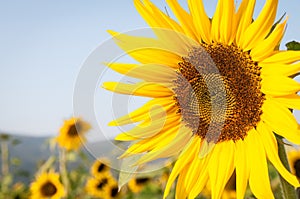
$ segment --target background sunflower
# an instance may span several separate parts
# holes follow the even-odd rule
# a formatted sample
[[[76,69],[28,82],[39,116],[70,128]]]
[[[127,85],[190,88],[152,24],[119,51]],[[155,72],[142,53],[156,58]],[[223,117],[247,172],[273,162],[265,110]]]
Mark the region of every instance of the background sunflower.
[[[144,188],[146,184],[150,182],[150,178],[148,177],[135,177],[137,178],[133,178],[128,182],[128,186],[130,190],[134,193],[138,193]]]
[[[298,150],[293,149],[288,151],[288,159],[291,170],[291,172],[297,176],[298,180],[300,180],[300,151]]]
[[[65,120],[63,125],[60,130],[59,134],[56,139],[57,142],[59,146],[68,150],[78,150],[81,146],[86,140],[85,136],[84,135],[91,127],[88,123],[79,118],[74,118],[74,117],[67,120]]]
[[[100,176],[100,177],[106,173],[110,173],[110,169],[108,160],[102,159],[96,159],[98,160],[94,161],[93,165],[91,167],[91,174],[96,177]]]
[[[96,178],[94,177],[89,178],[88,180],[85,188],[87,192],[90,196],[93,196],[99,198],[108,199],[119,198],[120,194],[119,193],[119,189],[117,183],[117,182],[114,177],[107,173],[103,173],[100,175],[99,173],[98,176]]]
[[[31,193],[30,198],[33,199],[50,199],[48,198],[55,199],[59,199],[63,197],[65,193],[64,192],[64,188],[59,179],[60,178],[59,174],[52,172],[48,172],[50,173],[43,173],[38,176],[37,175],[36,181],[33,182],[30,187],[30,191]]]
[[[122,196],[122,194],[119,190],[118,184],[115,180],[115,182],[110,184],[106,187],[105,188],[105,193],[103,197],[103,199],[113,199],[122,198],[121,194]]]

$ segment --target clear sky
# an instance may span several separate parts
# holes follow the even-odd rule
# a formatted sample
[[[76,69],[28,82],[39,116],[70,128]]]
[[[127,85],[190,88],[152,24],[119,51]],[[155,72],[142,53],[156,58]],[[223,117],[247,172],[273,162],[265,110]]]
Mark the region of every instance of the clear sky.
[[[28,0],[24,1],[16,0],[0,0],[0,21],[1,27],[0,46],[0,89],[1,93],[0,102],[0,131],[5,132],[39,136],[46,135],[56,135],[63,121],[73,115],[73,91],[77,76],[83,63],[93,50],[103,42],[108,39],[109,35],[106,30],[111,29],[122,32],[138,28],[148,27],[147,25],[137,13],[131,0],[91,0],[87,1],[79,0]],[[299,0],[281,0],[279,5],[278,18],[286,12],[289,18],[287,30],[283,42],[300,39],[300,27]],[[213,13],[217,0],[206,0],[205,4],[209,15]],[[162,0],[153,0],[155,4],[164,9],[166,3]],[[258,0],[257,12],[263,4],[264,0]],[[184,5],[185,0],[180,0]]]

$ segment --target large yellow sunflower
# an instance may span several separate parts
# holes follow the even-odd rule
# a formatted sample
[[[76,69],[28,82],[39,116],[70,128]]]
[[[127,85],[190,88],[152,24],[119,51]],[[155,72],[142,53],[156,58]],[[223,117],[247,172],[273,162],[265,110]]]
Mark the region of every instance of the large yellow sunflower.
[[[105,82],[102,87],[118,93],[152,98],[138,110],[109,123],[116,126],[139,122],[136,127],[117,136],[117,140],[134,141],[130,148],[121,156],[125,158],[134,154],[147,153],[135,163],[140,164],[159,158],[178,156],[177,160],[167,183],[164,196],[167,196],[173,183],[177,177],[176,197],[180,199],[187,198],[195,198],[202,190],[206,183],[210,183],[213,199],[220,198],[227,182],[235,169],[236,173],[236,190],[237,198],[243,198],[248,183],[254,195],[258,198],[274,198],[269,181],[267,161],[271,162],[283,178],[295,187],[300,186],[297,178],[286,170],[279,158],[276,138],[274,132],[293,143],[300,144],[300,135],[299,126],[289,109],[300,109],[300,97],[296,94],[300,89],[300,84],[291,78],[300,71],[300,51],[278,51],[278,46],[285,30],[287,19],[273,27],[279,0],[267,0],[258,17],[253,19],[255,0],[243,0],[237,9],[234,0],[219,0],[213,18],[208,18],[201,0],[188,0],[189,11],[184,10],[176,0],[166,0],[177,21],[161,11],[148,0],[134,0],[134,4],[141,15],[152,28],[157,38],[131,36],[110,31],[118,45],[139,63],[107,63],[108,67],[120,73],[143,80],[137,83]]]
[[[65,194],[64,188],[59,179],[59,174],[51,172],[47,173],[43,173],[36,178],[36,181],[31,184],[30,189],[31,194],[30,197],[32,199],[58,199],[62,198]]]
[[[76,150],[80,148],[82,144],[82,143],[86,141],[86,139],[84,135],[91,127],[88,123],[79,118],[75,118],[73,117],[68,120],[65,120],[63,126],[61,127],[59,135],[55,138],[60,147],[62,147],[68,150]]]

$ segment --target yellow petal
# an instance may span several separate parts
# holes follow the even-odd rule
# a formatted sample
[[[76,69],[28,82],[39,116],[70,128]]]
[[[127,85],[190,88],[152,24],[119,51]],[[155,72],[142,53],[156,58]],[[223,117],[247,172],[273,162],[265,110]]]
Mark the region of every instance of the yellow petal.
[[[284,64],[288,64],[296,62],[300,60],[300,51],[294,51],[288,50],[290,51],[277,51],[271,56],[263,60],[262,63],[269,63]]]
[[[186,199],[188,195],[187,189],[186,188],[186,184],[185,186],[184,181],[188,168],[184,168],[180,174],[178,178],[176,188],[175,199]]]
[[[182,153],[180,155],[173,168],[168,180],[167,184],[165,188],[164,194],[164,198],[166,198],[170,191],[172,185],[175,180],[179,174],[180,173],[182,173],[182,171],[188,163],[189,164],[196,155],[196,149],[197,144],[200,144],[200,139],[197,137],[192,138],[190,141],[186,146]]]
[[[245,33],[241,35],[240,45],[243,50],[246,51],[250,50],[260,42],[265,39],[265,38],[270,31],[271,28],[274,22],[275,16],[276,18],[276,13],[278,4],[278,0],[267,0],[263,9],[256,20],[246,29]]]
[[[211,30],[212,40],[216,42],[222,42],[221,38],[220,37],[220,28],[221,20],[223,13],[222,14],[223,8],[223,6],[224,0],[219,0],[214,15],[212,19],[212,26]]]
[[[202,168],[201,167],[201,161],[199,157],[195,156],[191,162],[188,169],[184,180],[184,184],[186,185],[186,189],[189,194],[191,190],[194,185],[195,184],[198,177],[201,172]],[[200,144],[199,144],[194,147],[196,147],[196,151],[199,151],[200,149]]]
[[[176,78],[177,74],[175,70],[169,67],[163,65],[155,64],[148,64],[140,65],[136,64],[120,63],[107,63],[107,66],[116,71],[122,74],[136,78],[142,79],[146,81],[155,82],[166,82],[170,83]]]
[[[261,61],[263,60],[270,55],[271,55],[275,48],[279,43],[283,36],[286,25],[287,20],[285,20],[284,23],[278,24],[270,35],[264,40],[257,45],[252,49],[250,54],[252,58],[253,61]]]
[[[273,100],[274,100],[283,105],[287,107],[287,108],[296,109],[300,110],[300,96],[296,94],[291,94],[293,95],[288,95],[286,96],[273,98]]]
[[[193,22],[194,25],[197,33],[198,40],[201,41],[201,39],[208,44],[211,43],[211,24],[210,20],[206,14],[202,0],[190,0],[188,1],[189,9],[190,11],[192,16]]]
[[[250,171],[249,182],[250,188],[252,192],[255,196],[257,198],[266,198],[270,199],[274,198],[271,188],[270,182],[269,179],[267,162],[266,158],[266,154],[259,137],[258,136],[256,131],[252,130],[248,135],[247,137],[249,138],[248,149],[247,153],[249,162],[250,164]]]
[[[247,142],[248,144],[247,137],[246,136],[245,140],[240,140],[236,142],[235,164],[236,166],[236,191],[237,199],[243,199],[246,191],[248,179],[249,179],[250,167],[250,163],[248,162],[247,155]]]
[[[161,85],[156,83],[146,82],[142,82],[134,84],[129,84],[117,82],[106,82],[101,86],[106,89],[117,93],[129,95],[132,95],[157,98],[160,97],[169,97],[173,95],[174,95],[172,91],[164,86]]]
[[[227,182],[231,176],[234,170],[235,144],[231,141],[226,141],[228,142],[217,143],[212,152],[211,159],[209,162],[209,168],[208,173],[209,171],[209,178],[211,183],[212,193],[212,199],[216,199],[221,198],[224,189]]]
[[[134,0],[134,4],[137,10],[147,23],[152,27],[156,27],[169,29],[173,29],[177,31],[182,31],[181,27],[173,20],[165,14],[163,13],[155,6],[148,0],[142,0],[144,1],[138,0]]]
[[[180,127],[180,126],[179,122],[175,122],[176,126],[164,126],[161,131],[152,137],[144,139],[134,144],[130,147],[127,150],[121,157],[127,157],[131,155],[133,155],[137,153],[140,153],[153,150],[159,150],[163,148],[167,145],[174,139],[175,139]]]
[[[237,12],[236,18],[238,19],[236,20],[240,22],[243,17],[247,11],[247,8],[249,4],[249,0],[242,0],[242,2],[241,2]]]
[[[151,123],[150,123],[147,121],[143,123],[138,125],[129,131],[123,133],[116,136],[115,139],[115,140],[122,141],[127,141],[140,139],[152,137],[153,136],[160,132],[160,131],[164,126],[165,122],[165,118],[157,120],[156,120]]]
[[[120,126],[132,123],[138,122],[142,120],[145,120],[145,118],[149,118],[149,112],[152,111],[157,111],[157,114],[162,115],[160,114],[164,114],[159,111],[166,111],[169,109],[168,108],[164,110],[160,108],[163,107],[168,107],[176,105],[173,103],[175,103],[172,97],[168,98],[156,98],[151,100],[146,103],[141,107],[134,111],[128,114],[110,122],[109,125],[110,126]]]
[[[144,122],[140,124],[128,131],[120,134],[115,137],[115,140],[122,141],[127,141],[140,139],[144,139],[152,137],[171,128],[172,128],[176,125],[179,125],[180,119],[179,117],[166,117],[165,112],[161,111],[160,114],[156,114],[159,112],[151,110],[149,113],[150,115],[150,119],[145,120]],[[158,116],[160,118],[154,118]]]
[[[268,76],[264,76],[261,83],[262,85],[262,89],[261,87],[262,92],[268,95],[275,96],[281,96],[293,94],[299,91],[300,89],[300,84],[296,81],[288,77],[282,76],[271,76],[273,77]]]
[[[169,46],[173,48],[171,49],[176,49],[183,46],[188,43],[192,41],[193,39],[187,37],[183,37],[184,33],[184,31],[180,25],[168,16],[162,12],[153,4],[148,0],[143,0],[143,3],[139,0],[135,0],[134,3],[138,11],[145,20],[152,28],[153,32],[158,36],[159,40],[167,42],[168,47]],[[165,30],[169,29],[169,31]],[[177,34],[180,33],[182,34]],[[178,42],[173,42],[176,41]]]
[[[292,64],[285,64],[267,63],[262,63],[258,64],[262,67],[261,70],[261,74],[264,76],[291,76],[296,74],[300,72],[300,63]]]
[[[182,127],[179,131],[173,132],[176,136],[168,141],[169,143],[167,144],[163,147],[156,150],[156,149],[153,150],[149,152],[137,161],[136,164],[141,164],[160,158],[164,158],[172,156],[181,152],[182,150],[190,140],[192,136],[192,134],[190,130],[183,126]]]
[[[223,1],[222,5],[222,15],[220,25],[220,34],[221,42],[222,40],[225,44],[229,45],[232,43],[234,36],[235,38],[236,31],[234,25],[235,27],[235,19],[236,21],[235,14],[235,5],[234,0],[221,0],[219,1]]]
[[[259,131],[260,138],[264,144],[263,145],[267,154],[267,156],[270,161],[283,178],[288,182],[295,187],[299,187],[300,185],[298,181],[296,176],[293,175],[289,172],[286,169],[283,165],[280,159],[279,160],[278,151],[277,142],[274,135],[272,131],[268,129],[267,128],[263,123],[264,122],[260,122],[257,127],[258,133]]]
[[[203,189],[207,183],[209,178],[208,171],[207,161],[206,161],[200,166],[202,167],[201,172],[198,177],[196,182],[192,188],[192,189],[189,193],[189,198],[196,198],[196,197]]]
[[[173,68],[178,68],[178,63],[182,60],[181,56],[189,53],[185,50],[187,49],[185,42],[179,42],[178,34],[173,31],[167,31],[161,30],[159,31],[168,35],[168,40],[164,39],[167,41],[174,36],[178,37],[172,40],[173,45],[169,45],[169,43],[161,42],[165,40],[159,40],[151,38],[133,36],[122,34],[110,30],[108,31],[113,37],[113,38],[119,47],[123,50],[130,56],[141,63],[146,64],[159,64],[169,66]],[[173,42],[180,44],[175,46]]]
[[[298,144],[300,143],[300,133],[297,121],[296,120],[290,111],[279,103],[273,100],[269,99],[266,99],[262,107],[263,113],[261,117],[264,122],[276,133],[284,137],[290,141],[295,143]]]
[[[236,41],[238,45],[239,47],[240,45],[240,40],[242,35],[245,34],[245,31],[249,26],[252,22],[254,9],[255,7],[256,0],[243,0],[238,10],[237,16],[238,24],[239,24],[238,27],[236,37]]]
[[[183,30],[187,36],[199,42],[199,41],[196,36],[195,32],[195,28],[192,24],[191,26],[191,21],[193,20],[192,16],[183,9],[180,5],[177,0],[166,0],[166,1],[176,17],[180,23],[183,29]]]

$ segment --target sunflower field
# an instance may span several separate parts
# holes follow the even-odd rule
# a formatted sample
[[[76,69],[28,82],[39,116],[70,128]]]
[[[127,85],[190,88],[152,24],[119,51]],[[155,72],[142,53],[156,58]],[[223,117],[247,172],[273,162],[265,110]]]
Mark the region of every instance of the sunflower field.
[[[1,157],[0,190],[0,199],[170,199],[295,199],[300,199],[300,126],[294,110],[300,110],[300,85],[298,77],[300,73],[300,43],[295,40],[282,45],[282,39],[285,34],[289,18],[285,13],[278,17],[279,0],[266,0],[259,10],[256,0],[217,0],[214,15],[208,16],[203,0],[187,0],[184,6],[176,0],[166,0],[165,11],[149,0],[133,0],[132,4],[149,27],[136,31],[120,32],[113,30],[106,30],[112,37],[108,40],[127,58],[118,62],[115,56],[108,61],[102,58],[109,54],[110,48],[101,51],[105,43],[93,52],[99,52],[96,62],[101,64],[101,70],[122,76],[120,80],[113,75],[109,75],[99,81],[101,89],[116,98],[108,100],[101,95],[101,102],[115,113],[123,108],[128,109],[125,115],[115,117],[105,126],[119,128],[120,132],[111,140],[104,140],[123,150],[119,153],[113,150],[104,153],[100,156],[94,156],[87,148],[89,131],[94,128],[87,118],[78,116],[77,105],[80,100],[82,113],[94,104],[91,116],[108,114],[97,112],[94,99],[90,101],[85,95],[90,88],[82,87],[77,80],[74,92],[74,116],[64,120],[56,136],[49,138],[46,143],[40,143],[51,152],[42,160],[36,159],[33,174],[20,170],[21,160],[10,153],[20,142],[6,133],[0,134]],[[149,100],[140,106],[136,103],[134,109],[129,111],[128,103],[131,99],[144,98]],[[88,85],[90,79],[79,76],[79,80],[84,79],[84,86]],[[28,159],[35,157],[33,153],[22,158]],[[151,30],[152,35],[148,36],[146,30]],[[118,159],[122,164],[115,164]],[[83,88],[79,93],[78,87]]]
[[[96,159],[83,152],[83,147],[85,134],[90,128],[89,124],[78,118],[71,118],[64,122],[57,137],[47,139],[47,146],[52,153],[43,160],[36,160],[35,175],[25,175],[20,181],[18,170],[18,166],[22,163],[15,157],[11,157],[9,151],[19,143],[13,136],[6,134],[0,134],[1,155],[0,196],[1,199],[25,199],[29,198],[36,199],[61,199],[59,198],[71,199],[76,198],[81,199],[92,199],[101,198],[105,199],[122,198],[161,198],[171,167],[167,166],[158,171],[142,176],[134,176],[127,185],[119,189],[118,182],[118,174],[119,172],[110,167],[109,159],[105,157],[100,157]]]
[[[51,155],[42,161],[36,160],[35,172],[34,176],[27,175],[25,180],[18,180],[18,176],[23,174],[17,173],[18,167],[15,165],[21,165],[18,159],[9,155],[9,150],[19,142],[12,136],[5,134],[0,134],[1,156],[1,170],[0,199],[25,199],[29,198],[36,199],[71,199],[76,198],[81,199],[111,199],[115,198],[134,199],[143,199],[162,198],[166,184],[171,173],[174,163],[166,159],[164,167],[156,171],[144,174],[134,174],[125,186],[119,187],[118,182],[119,171],[110,167],[110,160],[106,157],[100,157],[96,159],[83,152],[84,137],[89,128],[89,124],[78,118],[72,118],[65,121],[57,137],[49,138],[47,142],[48,148],[51,148]],[[268,167],[272,189],[276,198],[282,198],[280,176],[270,163]],[[297,150],[293,147],[286,145],[288,153],[288,160],[293,173],[299,176],[299,172],[300,150]],[[236,199],[236,175],[235,171],[227,183],[221,198],[228,199]],[[208,183],[197,199],[207,199],[211,198],[211,188]],[[168,199],[175,198],[175,187],[172,187]],[[78,145],[70,147],[70,141],[76,138],[82,141],[75,143]],[[246,194],[247,198],[255,198],[248,187]],[[74,128],[74,125],[78,126],[83,125],[79,128]],[[61,137],[64,137],[64,142],[61,142]]]

